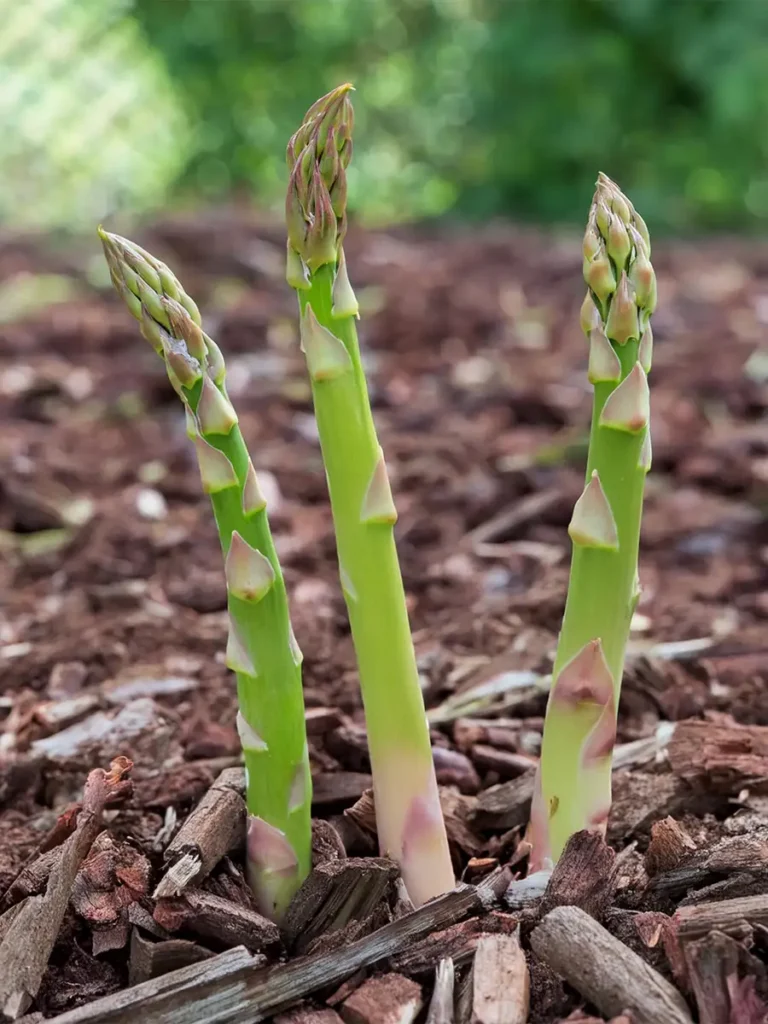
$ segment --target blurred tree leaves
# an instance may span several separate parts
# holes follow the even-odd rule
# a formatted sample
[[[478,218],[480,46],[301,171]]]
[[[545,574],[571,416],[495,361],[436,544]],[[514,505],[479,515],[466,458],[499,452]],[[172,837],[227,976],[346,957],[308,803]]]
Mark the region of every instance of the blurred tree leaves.
[[[758,0],[435,0],[134,0],[149,40],[162,52],[201,131],[184,181],[214,192],[230,183],[255,185],[265,199],[279,191],[283,177],[282,146],[312,99],[346,78],[358,85],[360,122],[352,194],[365,213],[386,218],[455,211],[476,216],[505,214],[533,219],[580,219],[598,168],[619,179],[656,225],[674,228],[734,226],[768,218],[768,3]]]
[[[358,89],[356,151],[350,174],[350,203],[370,221],[450,213],[481,218],[500,214],[532,220],[581,220],[598,168],[617,178],[658,229],[763,227],[768,214],[768,0],[24,0],[0,0],[5,29],[0,43],[0,125],[5,139],[0,159],[0,217],[48,223],[98,216],[106,209],[143,210],[182,198],[217,200],[240,190],[262,205],[280,203],[285,182],[284,145],[313,99],[343,80],[352,80]]]
[[[69,227],[82,221],[90,225],[116,206],[141,208],[163,200],[183,169],[189,146],[188,128],[161,55],[147,45],[126,0],[0,0],[0,139],[0,220],[24,227]]]

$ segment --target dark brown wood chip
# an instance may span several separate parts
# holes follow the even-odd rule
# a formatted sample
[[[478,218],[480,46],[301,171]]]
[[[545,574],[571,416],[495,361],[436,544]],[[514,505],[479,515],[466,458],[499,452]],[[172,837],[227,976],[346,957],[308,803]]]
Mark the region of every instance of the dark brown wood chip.
[[[601,919],[613,895],[613,871],[616,853],[608,846],[600,833],[591,831],[579,831],[571,837],[555,867],[542,900],[540,911],[542,916],[558,906],[568,905],[576,906],[597,919]]]

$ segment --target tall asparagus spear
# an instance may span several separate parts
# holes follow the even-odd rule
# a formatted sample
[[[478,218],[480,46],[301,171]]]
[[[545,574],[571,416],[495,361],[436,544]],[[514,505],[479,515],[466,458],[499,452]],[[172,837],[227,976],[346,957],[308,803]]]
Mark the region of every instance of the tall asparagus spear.
[[[645,477],[651,465],[648,374],[651,368],[652,334],[649,321],[656,304],[656,280],[650,261],[650,244],[646,224],[611,179],[599,175],[583,244],[584,274],[588,289],[582,308],[581,324],[589,340],[589,378],[595,389],[585,489],[575,505],[569,529],[573,550],[566,608],[556,656],[544,730],[539,783],[531,818],[532,869],[557,860],[571,834],[583,828],[605,828],[611,801],[611,764],[622,672],[631,619],[638,599],[637,559]]]
[[[348,278],[342,245],[346,230],[346,169],[351,158],[353,115],[347,84],[315,102],[287,147],[290,175],[286,207],[288,240],[287,280],[298,292],[301,315],[301,345],[307,361],[335,525],[341,584],[347,605],[360,676],[372,766],[378,834],[382,852],[398,860],[410,896],[417,905],[453,887],[454,880],[439,800],[428,733],[393,532],[396,515],[383,454],[374,427],[355,326],[359,308]]]
[[[186,408],[188,433],[196,448],[203,489],[210,497],[224,554],[229,614],[229,636],[225,663],[236,673],[239,705],[237,724],[244,753],[249,817],[247,851],[249,879],[262,912],[278,919],[311,868],[311,788],[301,680],[302,657],[291,628],[286,590],[268,524],[266,503],[225,387],[225,364],[218,346],[202,331],[199,310],[166,266],[132,242],[99,229],[113,284],[141,325],[142,334],[164,360],[169,379]]]

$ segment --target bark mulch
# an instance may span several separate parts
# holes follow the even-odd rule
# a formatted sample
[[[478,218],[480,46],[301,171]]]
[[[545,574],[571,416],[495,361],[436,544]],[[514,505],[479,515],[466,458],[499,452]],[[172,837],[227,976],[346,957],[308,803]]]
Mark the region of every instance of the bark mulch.
[[[677,1024],[763,1024],[768,1018],[768,425],[768,355],[768,247],[732,241],[655,246],[660,286],[652,380],[654,465],[649,477],[640,571],[643,588],[626,669],[607,840],[579,833],[550,879],[526,875],[525,827],[568,568],[567,522],[583,478],[590,396],[578,311],[582,296],[579,238],[497,227],[468,232],[434,228],[351,234],[347,257],[363,308],[361,330],[375,411],[399,507],[398,541],[459,889],[414,912],[393,865],[378,856],[366,742],[310,398],[298,345],[293,297],[283,282],[281,229],[242,210],[157,222],[137,239],[175,267],[228,357],[230,388],[266,494],[302,651],[314,789],[315,868],[280,930],[256,912],[243,877],[244,805],[232,683],[223,664],[226,600],[217,540],[176,399],[155,356],[97,275],[101,272],[96,240],[0,239],[0,1008],[9,1019],[160,1024],[276,1020],[283,1024],[526,1024]],[[43,305],[20,308],[32,275]]]

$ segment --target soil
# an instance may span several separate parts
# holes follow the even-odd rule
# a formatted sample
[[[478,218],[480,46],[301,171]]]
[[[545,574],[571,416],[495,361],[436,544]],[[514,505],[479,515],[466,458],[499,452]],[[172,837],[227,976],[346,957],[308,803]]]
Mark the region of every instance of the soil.
[[[81,871],[33,1010],[49,1017],[125,987],[139,944],[148,939],[167,842],[224,768],[238,764],[234,688],[223,663],[226,600],[217,538],[175,397],[161,365],[118,300],[99,283],[100,257],[94,240],[4,238],[0,247],[0,893],[73,829],[62,825],[91,770],[122,754],[133,760],[133,796],[103,813],[105,828]],[[578,313],[583,294],[578,237],[492,226],[472,231],[436,227],[350,234],[347,259],[362,307],[361,330],[375,415],[399,510],[397,538],[458,876],[475,883],[501,864],[524,876],[523,811],[504,808],[535,765],[547,692],[540,682],[551,666],[568,579],[568,516],[582,485],[591,396]],[[721,239],[699,244],[659,243],[653,253],[660,284],[652,382],[653,469],[648,481],[640,566],[642,587],[619,717],[619,744],[665,735],[659,724],[687,722],[648,756],[625,751],[607,837],[619,860],[594,858],[611,889],[572,899],[675,983],[695,1009],[703,997],[693,958],[680,952],[681,907],[768,892],[768,639],[768,463],[767,246]],[[229,364],[229,388],[268,499],[303,661],[318,818],[333,820],[350,856],[375,854],[366,794],[370,784],[354,659],[334,557],[334,540],[291,291],[283,284],[281,228],[240,209],[156,222],[135,232],[138,241],[170,263],[200,307]],[[528,943],[533,916],[570,900],[561,886],[522,911],[508,901],[496,914],[517,915],[531,974],[531,1024],[603,1019],[586,994],[562,981]],[[723,976],[723,1024],[765,1020],[766,925],[755,922],[733,939],[742,953]],[[44,297],[51,274],[65,277],[70,295],[28,310],[3,308],[28,273]],[[199,890],[247,907],[235,848]],[[226,948],[229,939],[191,932],[183,913],[171,931],[203,957]],[[400,989],[418,982],[428,1000],[437,954],[423,967],[397,966]],[[455,712],[456,697],[490,681],[498,694]],[[368,914],[369,930],[398,912],[393,899]],[[485,790],[504,782],[495,811],[482,802]],[[370,1019],[352,1001],[345,1020]],[[262,951],[274,960],[285,954],[272,943]],[[96,855],[110,863],[99,876],[92,862]],[[510,931],[495,918],[486,932]]]

